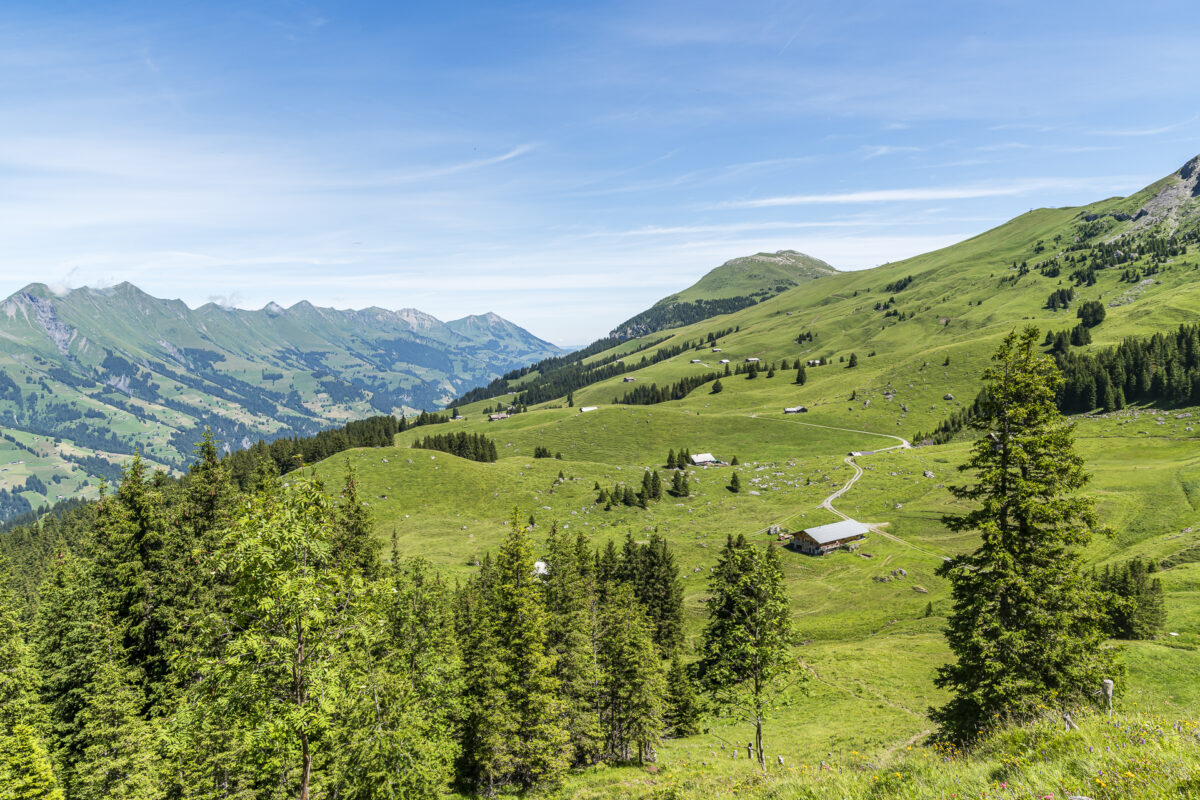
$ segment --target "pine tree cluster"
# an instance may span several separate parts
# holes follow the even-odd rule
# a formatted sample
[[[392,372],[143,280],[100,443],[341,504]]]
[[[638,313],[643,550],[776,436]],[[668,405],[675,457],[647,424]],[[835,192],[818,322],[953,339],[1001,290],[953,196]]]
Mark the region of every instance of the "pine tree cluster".
[[[715,380],[721,377],[720,373],[712,372],[683,378],[671,385],[660,388],[656,383],[645,386],[639,386],[628,392],[618,400],[614,397],[614,404],[635,405],[648,405],[682,399],[686,397],[692,390],[704,384]]]
[[[1161,631],[1165,622],[1164,593],[1160,578],[1153,576],[1158,570],[1157,562],[1136,558],[1117,565],[1106,565],[1102,571],[1093,571],[1092,575],[1105,597],[1104,608],[1110,635],[1119,639],[1152,639]]]
[[[690,672],[682,663],[682,587],[674,557],[662,537],[594,551],[583,538],[550,533],[542,570],[536,569],[529,530],[515,521],[501,549],[467,585],[455,590],[422,560],[380,562],[372,521],[350,468],[341,491],[332,493],[307,474],[282,482],[269,456],[257,463],[248,491],[239,490],[211,437],[205,436],[192,469],[181,481],[153,473],[137,457],[126,467],[120,484],[100,501],[15,531],[0,540],[0,795],[53,800],[321,797],[438,797],[453,787],[482,794],[557,786],[569,766],[653,759],[660,736],[695,733],[700,712]]]
[[[497,449],[494,441],[482,434],[472,434],[460,431],[455,433],[430,435],[413,442],[412,448],[435,450],[448,453],[462,458],[485,463],[497,461]]]

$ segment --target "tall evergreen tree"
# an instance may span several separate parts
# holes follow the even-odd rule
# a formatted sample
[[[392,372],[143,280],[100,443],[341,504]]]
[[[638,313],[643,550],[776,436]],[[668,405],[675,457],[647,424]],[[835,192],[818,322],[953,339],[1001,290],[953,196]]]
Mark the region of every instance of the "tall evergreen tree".
[[[402,561],[394,555],[383,576],[358,598],[353,612],[357,617],[330,732],[333,774],[329,796],[355,800],[391,800],[395,798],[435,798],[443,796],[452,778],[453,764],[459,752],[456,724],[461,712],[461,663],[454,633],[453,605],[447,588],[423,560]]]
[[[570,742],[563,718],[553,656],[547,651],[548,618],[543,593],[536,574],[531,541],[515,508],[508,533],[472,612],[479,641],[472,643],[468,672],[479,664],[495,671],[496,681],[483,677],[468,696],[468,704],[488,703],[468,724],[469,777],[478,792],[490,795],[504,786],[524,791],[535,787],[552,788],[560,783],[570,760]]]
[[[606,751],[609,758],[620,762],[656,760],[655,750],[662,728],[663,704],[666,688],[658,653],[653,641],[653,625],[638,602],[630,583],[620,582],[614,586],[604,606],[599,641],[599,659],[602,677],[600,714],[606,733]]]
[[[375,538],[373,520],[359,493],[358,473],[346,459],[344,484],[337,507],[337,522],[332,541],[332,555],[335,561],[357,571],[366,581],[375,578],[379,572],[378,542]]]
[[[680,738],[694,735],[700,731],[701,710],[694,680],[690,671],[676,652],[672,657],[668,672],[666,706],[664,722],[671,735]]]
[[[88,689],[88,700],[79,717],[82,743],[81,759],[72,765],[74,776],[70,800],[155,800],[164,796],[160,761],[152,728],[140,715],[142,698],[123,665],[115,663],[110,656],[102,661]]]
[[[559,696],[562,700],[563,726],[568,734],[573,752],[572,762],[576,765],[595,764],[602,753],[603,739],[597,704],[600,680],[596,651],[598,604],[589,566],[591,560],[585,539],[573,538],[559,531],[556,523],[551,529],[547,544],[548,571],[543,581],[546,607],[549,615],[548,647],[555,660],[554,674],[559,683]]]
[[[0,800],[63,800],[63,793],[55,778],[49,757],[34,728],[27,723],[19,723],[10,734],[0,733]]]
[[[708,617],[700,648],[699,675],[702,685],[719,705],[745,715],[755,728],[755,748],[760,768],[765,769],[762,728],[767,716],[782,693],[804,681],[807,673],[798,670],[798,661],[791,656],[793,635],[783,578],[776,548],[769,542],[764,549],[753,548],[740,534],[736,539],[728,537],[709,582]]]
[[[1074,445],[1073,425],[1062,418],[1053,401],[1062,377],[1051,359],[1038,355],[1036,327],[1008,334],[984,373],[985,391],[980,413],[970,421],[974,428],[991,433],[977,442],[962,469],[977,475],[976,484],[951,487],[954,497],[977,505],[967,513],[945,516],[944,523],[952,530],[979,533],[982,543],[973,553],[951,559],[938,572],[950,581],[954,606],[945,632],[956,661],[939,669],[936,684],[951,691],[952,699],[933,714],[945,738],[971,742],[1002,718],[1031,719],[1039,716],[1042,705],[1064,706],[1086,701],[1113,669],[1112,654],[1104,649],[1100,596],[1080,570],[1080,551],[1099,527],[1091,499],[1078,493],[1089,479]]]
[[[93,578],[90,563],[62,551],[56,559],[42,591],[34,629],[37,637],[34,642],[41,697],[46,710],[49,749],[56,765],[59,781],[68,796],[74,797],[74,766],[83,762],[88,741],[84,729],[83,715],[91,700],[91,682],[105,660],[113,635],[106,605],[101,602],[98,582]]]
[[[118,643],[138,673],[138,680],[148,706],[164,705],[169,687],[168,635],[170,630],[174,565],[171,558],[174,548],[168,541],[168,521],[161,489],[155,477],[147,475],[147,465],[138,454],[123,469],[122,481],[113,495],[102,497],[97,510],[97,531],[98,547],[96,562],[118,635]]]

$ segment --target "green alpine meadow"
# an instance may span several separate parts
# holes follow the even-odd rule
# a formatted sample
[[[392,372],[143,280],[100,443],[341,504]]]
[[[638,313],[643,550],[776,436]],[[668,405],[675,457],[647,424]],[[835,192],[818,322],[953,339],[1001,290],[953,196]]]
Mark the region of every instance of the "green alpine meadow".
[[[958,245],[876,268],[843,273],[789,251],[734,260],[640,316],[649,332],[630,339],[630,322],[575,353],[526,351],[523,364],[416,415],[339,412],[364,418],[318,434],[228,442],[209,426],[179,458],[144,445],[87,499],[23,517],[2,533],[0,798],[804,797],[808,798],[1074,797],[1174,798],[1200,793],[1200,433],[1200,203],[1196,160],[1138,193],[1077,208],[1037,209]],[[128,385],[65,386],[66,370],[125,358],[78,332],[57,343],[48,327],[33,328],[36,289],[5,306],[39,346],[13,358],[57,404],[148,409],[132,381],[167,384],[168,366],[131,365]],[[181,309],[158,348],[195,360],[193,320]],[[672,319],[733,296],[739,308],[679,325]],[[223,401],[197,381],[189,390],[195,407]],[[14,380],[13,408],[45,408]],[[274,325],[294,312],[245,315],[243,324]],[[9,428],[13,446],[35,446],[37,431]],[[125,286],[109,295],[162,307]],[[97,304],[98,293],[77,290],[66,302]],[[209,307],[208,333],[232,312]],[[219,385],[216,356],[199,376]],[[289,382],[306,375],[296,354]],[[286,403],[253,412],[272,419]],[[85,451],[64,435],[54,446]]]
[[[664,0],[386,2],[382,0],[208,0],[201,2],[0,2],[0,800],[1194,800],[1200,797],[1200,20],[1190,0],[942,3]]]

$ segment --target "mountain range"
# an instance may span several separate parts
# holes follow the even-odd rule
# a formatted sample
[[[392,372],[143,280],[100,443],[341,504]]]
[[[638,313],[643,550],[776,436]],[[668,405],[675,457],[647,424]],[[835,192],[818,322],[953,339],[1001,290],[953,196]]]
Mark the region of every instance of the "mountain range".
[[[254,311],[208,304],[192,310],[181,301],[157,299],[126,282],[108,289],[82,288],[60,294],[41,284],[31,284],[0,303],[0,418],[11,454],[0,484],[11,495],[37,475],[24,497],[30,502],[73,495],[90,478],[114,474],[113,462],[138,450],[158,465],[177,468],[185,464],[200,432],[207,426],[224,443],[240,448],[261,437],[305,435],[350,419],[439,407],[464,390],[531,361],[566,352],[493,313],[444,322],[416,309],[335,310],[301,302],[287,309],[273,303]],[[21,501],[0,496],[0,511],[24,508]]]

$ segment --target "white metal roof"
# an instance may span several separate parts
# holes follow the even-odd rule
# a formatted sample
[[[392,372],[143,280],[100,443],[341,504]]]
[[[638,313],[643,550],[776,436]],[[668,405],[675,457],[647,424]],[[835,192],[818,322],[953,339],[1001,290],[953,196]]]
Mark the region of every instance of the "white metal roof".
[[[693,464],[698,464],[710,462],[715,462],[717,459],[710,453],[701,453],[690,456]]]
[[[845,520],[835,523],[804,529],[804,533],[820,544],[825,544],[850,537],[869,534],[869,528],[861,523],[854,520]]]

